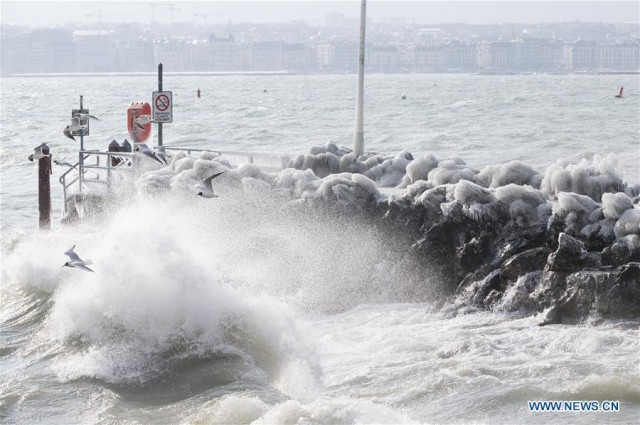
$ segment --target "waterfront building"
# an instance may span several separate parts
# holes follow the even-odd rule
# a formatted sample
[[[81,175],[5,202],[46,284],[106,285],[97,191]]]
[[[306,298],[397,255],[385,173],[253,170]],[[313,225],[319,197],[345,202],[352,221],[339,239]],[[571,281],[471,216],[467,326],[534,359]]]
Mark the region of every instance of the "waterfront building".
[[[596,42],[591,40],[580,40],[575,42],[565,44],[563,54],[563,58],[566,69],[570,71],[583,71],[594,70],[596,67]]]
[[[75,46],[76,66],[77,72],[108,72],[113,70],[116,62],[116,53],[108,30],[77,30],[73,32],[73,42]]]
[[[443,50],[443,46],[439,45],[427,45],[423,44],[415,47],[414,52],[414,70],[417,72],[441,72],[445,70],[446,58]]]
[[[640,46],[638,41],[629,40],[624,42],[600,44],[595,47],[595,56],[596,68],[601,71],[640,71]]]

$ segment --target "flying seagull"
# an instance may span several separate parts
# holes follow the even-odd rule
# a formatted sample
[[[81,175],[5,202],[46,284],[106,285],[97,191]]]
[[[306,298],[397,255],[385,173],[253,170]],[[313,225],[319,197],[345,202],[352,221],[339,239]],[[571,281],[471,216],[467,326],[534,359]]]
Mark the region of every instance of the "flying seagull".
[[[57,165],[70,167],[75,169],[77,167],[73,165],[66,161],[56,160],[52,161]]]
[[[160,159],[166,164],[168,165],[166,152],[164,146],[157,146],[156,149],[154,153],[156,157]]]
[[[214,194],[212,184],[212,180],[217,177],[224,173],[226,170],[219,172],[210,176],[203,180],[202,184],[197,184],[196,187],[199,191],[196,196],[201,196],[205,198],[212,198],[218,196]]]
[[[66,126],[64,130],[63,129],[63,134],[74,141],[76,141],[72,133],[75,132],[86,129],[89,124],[83,124],[83,119],[80,117],[73,117],[70,124]]]
[[[77,113],[74,115],[74,119],[76,117],[81,119],[82,120],[94,119],[100,121],[100,119],[90,114],[86,113]]]
[[[144,130],[144,125],[154,122],[151,116],[149,115],[142,115],[134,119],[133,123],[136,128],[142,130]]]
[[[80,258],[74,250],[75,244],[72,248],[65,252],[64,254],[69,257],[70,262],[69,260],[61,267],[65,267],[65,266],[79,269],[90,272],[95,272],[86,266],[93,264],[91,260],[87,260],[85,261]]]
[[[68,124],[63,131],[63,134],[67,137],[74,141],[75,142],[76,140],[71,133],[70,127]]]
[[[153,151],[150,150],[148,146],[144,143],[139,143],[135,144],[137,145],[139,152],[157,161],[162,164],[164,163],[155,155]]]

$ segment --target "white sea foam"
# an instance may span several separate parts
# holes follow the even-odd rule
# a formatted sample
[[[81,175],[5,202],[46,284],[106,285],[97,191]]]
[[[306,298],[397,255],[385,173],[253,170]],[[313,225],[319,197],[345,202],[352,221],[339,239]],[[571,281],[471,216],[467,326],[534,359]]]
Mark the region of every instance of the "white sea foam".
[[[266,371],[269,381],[286,393],[299,394],[313,390],[320,375],[307,344],[297,331],[290,309],[280,301],[266,294],[254,294],[223,279],[218,268],[215,245],[225,244],[207,224],[206,216],[189,215],[189,207],[181,208],[148,200],[144,203],[120,210],[103,229],[73,228],[25,239],[4,261],[3,278],[4,285],[16,285],[28,290],[45,291],[51,294],[53,305],[39,339],[60,346],[64,353],[55,361],[55,370],[64,381],[87,377],[118,384],[141,384],[171,371],[165,369],[181,359],[237,355]],[[95,273],[90,276],[60,268],[64,260],[62,252],[75,242],[77,252],[94,260]]]
[[[351,399],[346,397],[337,399],[327,398],[321,398],[308,403],[303,403],[296,400],[288,400],[271,406],[256,397],[228,396],[217,401],[197,414],[192,421],[195,424],[249,424],[260,425],[301,423],[328,424],[363,424],[367,423],[386,424],[416,424],[421,423],[394,409],[365,400]]]

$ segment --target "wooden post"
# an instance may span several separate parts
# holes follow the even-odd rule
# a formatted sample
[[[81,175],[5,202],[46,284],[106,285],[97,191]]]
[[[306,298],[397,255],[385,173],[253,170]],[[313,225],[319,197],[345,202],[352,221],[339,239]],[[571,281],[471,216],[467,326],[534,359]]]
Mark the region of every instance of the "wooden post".
[[[48,230],[51,226],[51,195],[50,186],[51,160],[50,151],[48,146],[44,145],[42,148],[43,157],[38,160],[38,192],[39,214],[39,227],[43,230]]]

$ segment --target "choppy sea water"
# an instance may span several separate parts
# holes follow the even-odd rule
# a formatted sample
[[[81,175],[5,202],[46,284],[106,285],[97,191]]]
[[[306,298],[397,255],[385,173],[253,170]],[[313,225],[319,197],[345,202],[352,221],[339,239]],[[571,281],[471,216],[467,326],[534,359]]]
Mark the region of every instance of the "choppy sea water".
[[[75,162],[76,146],[61,133],[80,95],[99,122],[92,122],[87,148],[104,149],[110,140],[126,138],[125,111],[130,100],[149,100],[155,77],[10,78],[1,80],[1,163],[2,279],[0,412],[5,423],[603,423],[635,423],[640,416],[639,332],[637,320],[539,328],[535,317],[485,312],[454,315],[443,300],[397,253],[392,235],[383,235],[355,220],[341,223],[321,215],[289,215],[276,200],[257,194],[207,205],[195,199],[134,197],[104,221],[37,233],[36,167],[25,158],[41,141],[48,141],[55,156]],[[517,159],[542,169],[557,160],[615,153],[626,182],[640,183],[640,162],[638,76],[567,76],[367,75],[365,133],[367,150],[392,153],[405,149],[417,156],[431,152],[439,158],[458,156],[476,168]],[[355,82],[354,76],[165,76],[165,88],[174,92],[174,122],[163,129],[167,145],[293,154],[304,153],[313,145],[328,142],[351,144]],[[526,405],[529,400],[617,400],[622,405],[619,413],[531,413]],[[81,256],[92,258],[99,273],[89,274],[59,268],[66,258],[61,254],[75,243]],[[52,185],[56,218],[60,217],[59,169],[54,169]],[[621,84],[628,94],[621,100],[613,97]],[[201,100],[194,98],[197,87],[204,93]]]

